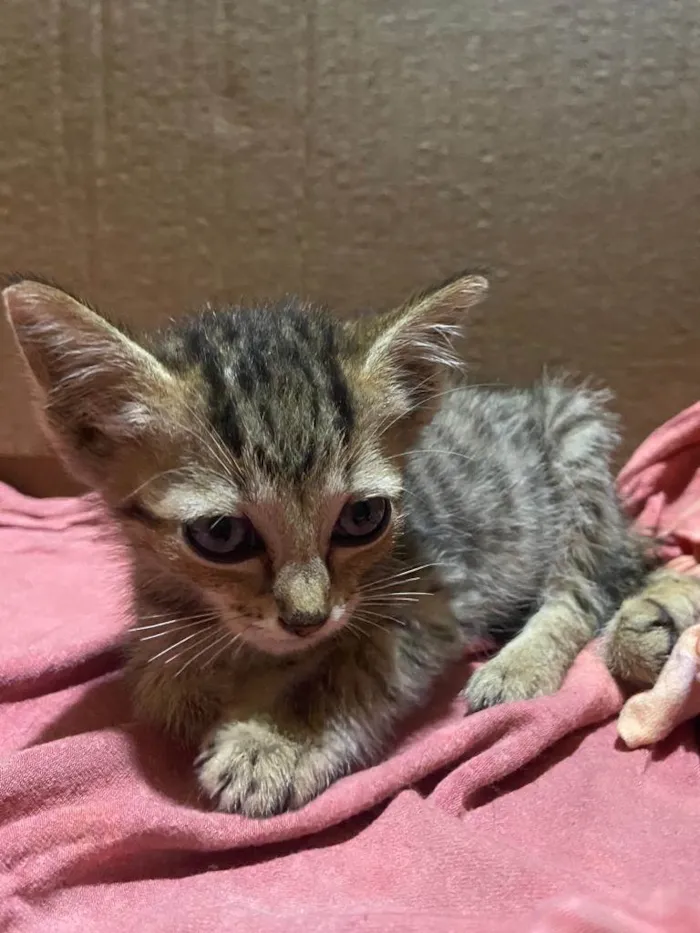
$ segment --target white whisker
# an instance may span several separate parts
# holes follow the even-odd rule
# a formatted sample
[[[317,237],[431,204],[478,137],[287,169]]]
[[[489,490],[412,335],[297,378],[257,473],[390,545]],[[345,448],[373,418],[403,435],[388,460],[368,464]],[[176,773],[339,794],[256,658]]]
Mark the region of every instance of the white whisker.
[[[139,621],[146,621],[148,620],[162,618],[176,611],[174,608],[168,608],[170,609],[146,614],[141,614],[136,612]],[[212,609],[208,609],[185,616],[177,616],[177,618],[187,618],[188,620],[215,611]],[[150,582],[154,582],[152,577]]]
[[[380,579],[376,581],[372,581],[371,585],[375,585],[401,578],[412,573],[418,573],[423,570],[439,566],[439,563],[428,563],[414,567],[409,568],[397,573]]]
[[[373,592],[385,590],[397,585],[401,585],[410,583],[419,582],[422,578],[418,576],[406,577],[400,580],[383,583],[373,584],[372,583],[366,584],[358,588],[358,591],[363,592]]]
[[[391,598],[385,597],[381,598],[377,597],[373,598],[362,599],[361,604],[366,605],[374,605],[385,606],[392,603],[405,604],[413,604],[419,602],[419,598],[407,597],[399,597]]]
[[[194,661],[212,647],[214,647],[231,638],[231,633],[227,630],[221,637],[215,641],[209,641],[205,648],[193,656],[178,670],[174,676],[177,677]]]
[[[369,618],[363,616],[362,614],[356,613],[356,617],[358,621],[362,623],[370,626],[374,628],[382,631],[386,631],[386,627],[381,625]]]
[[[203,622],[216,620],[219,616],[219,612],[212,612],[196,616],[182,617],[178,617],[161,622],[130,628],[128,632],[135,632],[147,630],[151,630],[157,628],[167,628],[178,623]]]
[[[231,481],[232,474],[240,479],[241,474],[239,466],[217,433],[189,404],[185,403],[188,411],[194,422],[204,434],[198,437],[204,444],[208,452],[224,471],[227,481]]]
[[[190,468],[184,467],[175,467],[155,474],[147,479],[129,493],[122,498],[122,502],[126,502],[138,495],[139,492],[155,481],[169,475],[180,473],[188,472]]]
[[[460,383],[459,385],[453,386],[448,389],[434,393],[426,398],[421,398],[414,404],[391,419],[387,424],[381,425],[377,436],[380,438],[395,424],[408,416],[414,411],[429,404],[438,399],[457,392],[470,391],[486,388],[497,388],[502,387],[502,383],[486,383],[476,384]],[[418,390],[431,381],[432,377],[422,381],[414,389]]]
[[[203,636],[192,643],[186,646],[170,659],[167,660],[172,661],[176,661],[181,658],[187,656],[189,652],[198,650],[204,643],[206,650],[206,646],[211,646],[213,640],[218,633],[213,630],[209,630],[203,634]]]
[[[387,619],[395,623],[401,627],[406,627],[407,623],[406,621],[398,619],[395,617],[387,614],[379,613],[370,610],[364,609],[359,610],[361,615],[365,615],[370,616],[381,619]]]
[[[426,591],[390,591],[382,591],[378,593],[371,591],[367,594],[367,598],[387,599],[388,600],[397,597],[418,597],[435,595]]]
[[[348,620],[343,628],[340,629],[337,634],[341,634],[346,629],[357,639],[359,639],[361,634],[358,630],[353,624],[351,620]]]
[[[151,662],[156,660],[185,643],[190,641],[191,639],[203,634],[200,630],[193,633],[187,636],[173,645],[166,648],[158,654],[150,658]],[[174,658],[170,658],[165,661],[166,664],[170,662]],[[207,628],[205,635],[210,631]]]
[[[389,599],[394,596],[401,596],[408,595],[412,596],[419,595],[426,595],[421,593],[409,591],[402,591],[390,588],[382,588],[377,590],[373,589],[359,591],[359,596],[362,598],[368,598]]]
[[[236,642],[241,638],[243,632],[239,632],[238,634],[232,635],[229,643],[224,645],[211,656],[202,666],[202,671],[209,667],[218,656],[226,650],[233,647]]]
[[[202,627],[207,622],[197,621],[179,625],[172,629],[168,628],[165,630],[146,636],[139,637],[139,641],[148,641],[157,638],[161,638],[170,636],[177,632],[183,631],[195,627]]]

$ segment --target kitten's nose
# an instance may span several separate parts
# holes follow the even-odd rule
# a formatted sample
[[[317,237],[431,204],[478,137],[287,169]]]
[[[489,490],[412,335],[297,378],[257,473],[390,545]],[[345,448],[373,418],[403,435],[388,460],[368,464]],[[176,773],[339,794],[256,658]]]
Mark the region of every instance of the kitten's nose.
[[[279,616],[279,623],[281,627],[287,631],[300,637],[307,637],[320,629],[328,621],[328,615],[324,612],[302,612],[299,611]]]
[[[283,629],[300,637],[310,636],[323,626],[328,619],[330,608],[330,580],[326,565],[318,556],[305,562],[289,562],[279,570],[273,587],[273,594],[277,603],[280,625]]]

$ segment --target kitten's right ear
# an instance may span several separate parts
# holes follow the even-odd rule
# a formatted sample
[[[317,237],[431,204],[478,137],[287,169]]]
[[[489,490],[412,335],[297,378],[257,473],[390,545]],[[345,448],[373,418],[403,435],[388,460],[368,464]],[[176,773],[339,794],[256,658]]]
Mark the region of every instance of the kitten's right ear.
[[[23,280],[4,288],[2,295],[7,317],[32,380],[35,399],[47,432],[72,467],[80,466],[99,450],[105,454],[111,446],[142,435],[155,425],[163,402],[172,390],[173,377],[150,353],[101,316],[61,290],[39,282]]]
[[[454,346],[454,340],[460,335],[466,313],[484,298],[488,289],[488,280],[481,275],[463,274],[416,297],[389,313],[350,324],[362,348],[362,370],[364,377],[380,384],[387,400],[393,398],[396,407],[403,407],[409,412],[422,409],[425,416],[430,415],[425,405],[436,398],[436,390],[443,380],[446,369],[461,367],[461,362]]]

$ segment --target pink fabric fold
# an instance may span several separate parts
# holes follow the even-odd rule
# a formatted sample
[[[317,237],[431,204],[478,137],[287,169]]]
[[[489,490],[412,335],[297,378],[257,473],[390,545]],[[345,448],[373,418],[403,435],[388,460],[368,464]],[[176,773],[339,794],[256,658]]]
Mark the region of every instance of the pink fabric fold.
[[[261,822],[210,812],[199,798],[185,753],[158,733],[134,722],[119,676],[118,638],[128,624],[126,569],[105,532],[94,499],[32,501],[0,485],[0,930],[18,933],[146,930],[191,931],[377,933],[428,931],[439,933],[678,933],[700,929],[700,772],[695,725],[687,722],[655,748],[626,751],[617,739],[615,718],[623,699],[592,648],[582,654],[558,695],[467,716],[454,694],[468,673],[468,664],[442,685],[428,712],[413,723],[386,762],[343,780],[302,811]],[[667,434],[661,465],[649,451],[623,471],[623,487],[639,517],[663,520],[674,507],[675,535],[682,507],[675,492],[659,493],[676,448]],[[700,429],[700,405],[671,427],[677,444]],[[679,556],[699,527],[696,517],[673,544]]]
[[[700,401],[673,418],[650,435],[637,450],[620,473],[619,488],[629,511],[637,521],[639,527],[658,536],[664,542],[663,553],[667,561],[675,560],[679,570],[689,570],[700,562]]]

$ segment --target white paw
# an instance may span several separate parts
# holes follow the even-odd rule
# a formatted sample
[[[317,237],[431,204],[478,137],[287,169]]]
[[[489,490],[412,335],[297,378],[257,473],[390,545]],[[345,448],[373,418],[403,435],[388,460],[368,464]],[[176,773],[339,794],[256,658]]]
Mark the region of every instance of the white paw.
[[[327,758],[316,750],[309,751],[286,737],[261,724],[253,722],[240,722],[220,726],[210,735],[195,763],[199,784],[219,810],[238,813],[255,818],[264,818],[298,808],[318,796],[340,774],[334,773]]]

